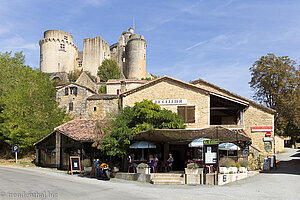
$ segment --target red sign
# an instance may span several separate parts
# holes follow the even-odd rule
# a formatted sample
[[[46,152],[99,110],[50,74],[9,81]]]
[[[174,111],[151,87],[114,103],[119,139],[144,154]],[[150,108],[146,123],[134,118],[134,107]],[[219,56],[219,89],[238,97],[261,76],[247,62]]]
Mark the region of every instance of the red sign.
[[[252,128],[251,126],[251,131],[254,132],[268,132],[273,131],[273,127],[271,126],[253,126]]]
[[[264,135],[267,137],[271,137],[272,133],[271,135],[271,132],[268,132]]]

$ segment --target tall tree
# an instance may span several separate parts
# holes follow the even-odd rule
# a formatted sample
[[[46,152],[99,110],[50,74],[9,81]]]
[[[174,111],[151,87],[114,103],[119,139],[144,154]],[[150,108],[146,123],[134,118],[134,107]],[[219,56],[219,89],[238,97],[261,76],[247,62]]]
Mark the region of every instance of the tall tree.
[[[130,143],[136,134],[140,132],[145,130],[156,129],[184,129],[185,127],[182,117],[173,112],[169,110],[161,109],[159,105],[154,103],[149,100],[144,100],[141,102],[136,102],[133,107],[125,107],[120,114],[117,115],[115,120],[111,122],[112,126],[106,130],[111,133],[103,139],[103,141],[96,142],[96,146],[104,150],[108,155],[117,156],[121,156],[126,154],[129,148]]]
[[[277,57],[273,54],[268,54],[265,56],[263,56],[250,67],[251,76],[251,80],[249,83],[251,87],[255,93],[254,98],[261,103],[271,108],[276,110],[278,114],[275,118],[276,133],[281,135],[284,134],[287,125],[293,127],[297,124],[295,120],[297,115],[297,99],[297,92],[297,88],[299,88],[300,76],[299,70],[299,66],[296,66],[296,62],[292,60],[287,56]],[[290,131],[286,132],[289,135],[294,135],[298,132],[295,128],[291,128]]]
[[[58,104],[55,100],[56,96],[56,92],[54,84],[49,79],[49,75],[41,72],[38,70],[34,70],[24,64],[25,57],[21,53],[17,53],[13,56],[9,53],[0,54],[0,101],[2,110],[0,114],[0,132],[6,143],[10,144],[19,144],[21,149],[33,149],[33,143],[51,132],[54,128],[62,123],[67,116],[64,111],[58,108]]]
[[[122,74],[121,70],[118,66],[116,61],[114,60],[109,59],[105,59],[99,67],[98,69],[98,73],[97,73],[100,78],[101,83],[102,82],[106,82],[110,79],[118,79],[122,78]]]

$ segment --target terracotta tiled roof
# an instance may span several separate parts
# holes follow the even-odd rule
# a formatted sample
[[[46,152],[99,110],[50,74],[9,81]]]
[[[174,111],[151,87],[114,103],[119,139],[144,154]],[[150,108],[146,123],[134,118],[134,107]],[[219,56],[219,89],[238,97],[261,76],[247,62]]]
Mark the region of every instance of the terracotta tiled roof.
[[[58,132],[77,141],[88,142],[92,142],[102,140],[108,133],[104,131],[103,132],[103,127],[106,127],[111,123],[107,120],[100,120],[78,119],[74,119],[55,128],[54,131],[34,144],[34,145],[38,145],[39,144],[45,140],[50,136],[55,133]]]
[[[99,100],[103,99],[107,100],[112,99],[116,99],[120,96],[118,95],[103,94],[95,94],[90,96],[86,99],[89,100]]]
[[[70,121],[55,128],[55,131],[57,131],[77,141],[92,141],[96,138],[96,134],[94,132],[96,125],[97,120],[77,119]]]

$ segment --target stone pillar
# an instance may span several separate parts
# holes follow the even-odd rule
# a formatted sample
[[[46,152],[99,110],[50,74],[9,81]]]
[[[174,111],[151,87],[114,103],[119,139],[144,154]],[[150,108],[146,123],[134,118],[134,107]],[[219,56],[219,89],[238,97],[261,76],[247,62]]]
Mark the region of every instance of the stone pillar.
[[[39,165],[40,163],[40,151],[37,146],[36,148],[35,146],[36,154],[35,164]]]
[[[164,143],[164,152],[163,159],[166,160],[169,158],[169,152],[170,154],[169,149],[169,144],[168,143]]]
[[[61,151],[62,147],[61,149],[62,145],[62,135],[58,132],[56,132],[56,165],[57,169],[60,169],[61,167]]]

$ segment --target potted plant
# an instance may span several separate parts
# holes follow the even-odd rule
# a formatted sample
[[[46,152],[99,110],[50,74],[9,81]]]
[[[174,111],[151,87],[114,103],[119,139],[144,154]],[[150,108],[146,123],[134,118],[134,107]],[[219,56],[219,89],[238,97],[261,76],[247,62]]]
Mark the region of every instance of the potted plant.
[[[238,172],[237,163],[236,162],[232,162],[230,167],[229,168],[229,173],[237,173]]]
[[[247,172],[247,168],[249,164],[250,163],[246,160],[241,160],[240,163],[239,172],[242,173],[246,173]]]
[[[200,166],[196,163],[189,163],[185,169],[185,174],[200,174],[202,170],[202,168],[200,168]]]
[[[229,169],[231,166],[231,165],[234,161],[232,159],[228,158],[223,158],[220,160],[220,164],[219,171],[221,174],[225,174],[230,172]]]
[[[82,161],[82,165],[83,167],[85,172],[90,172],[92,170],[91,163],[90,159],[85,159]]]
[[[151,169],[148,164],[144,163],[140,163],[137,167],[137,173],[150,174],[150,169]]]

